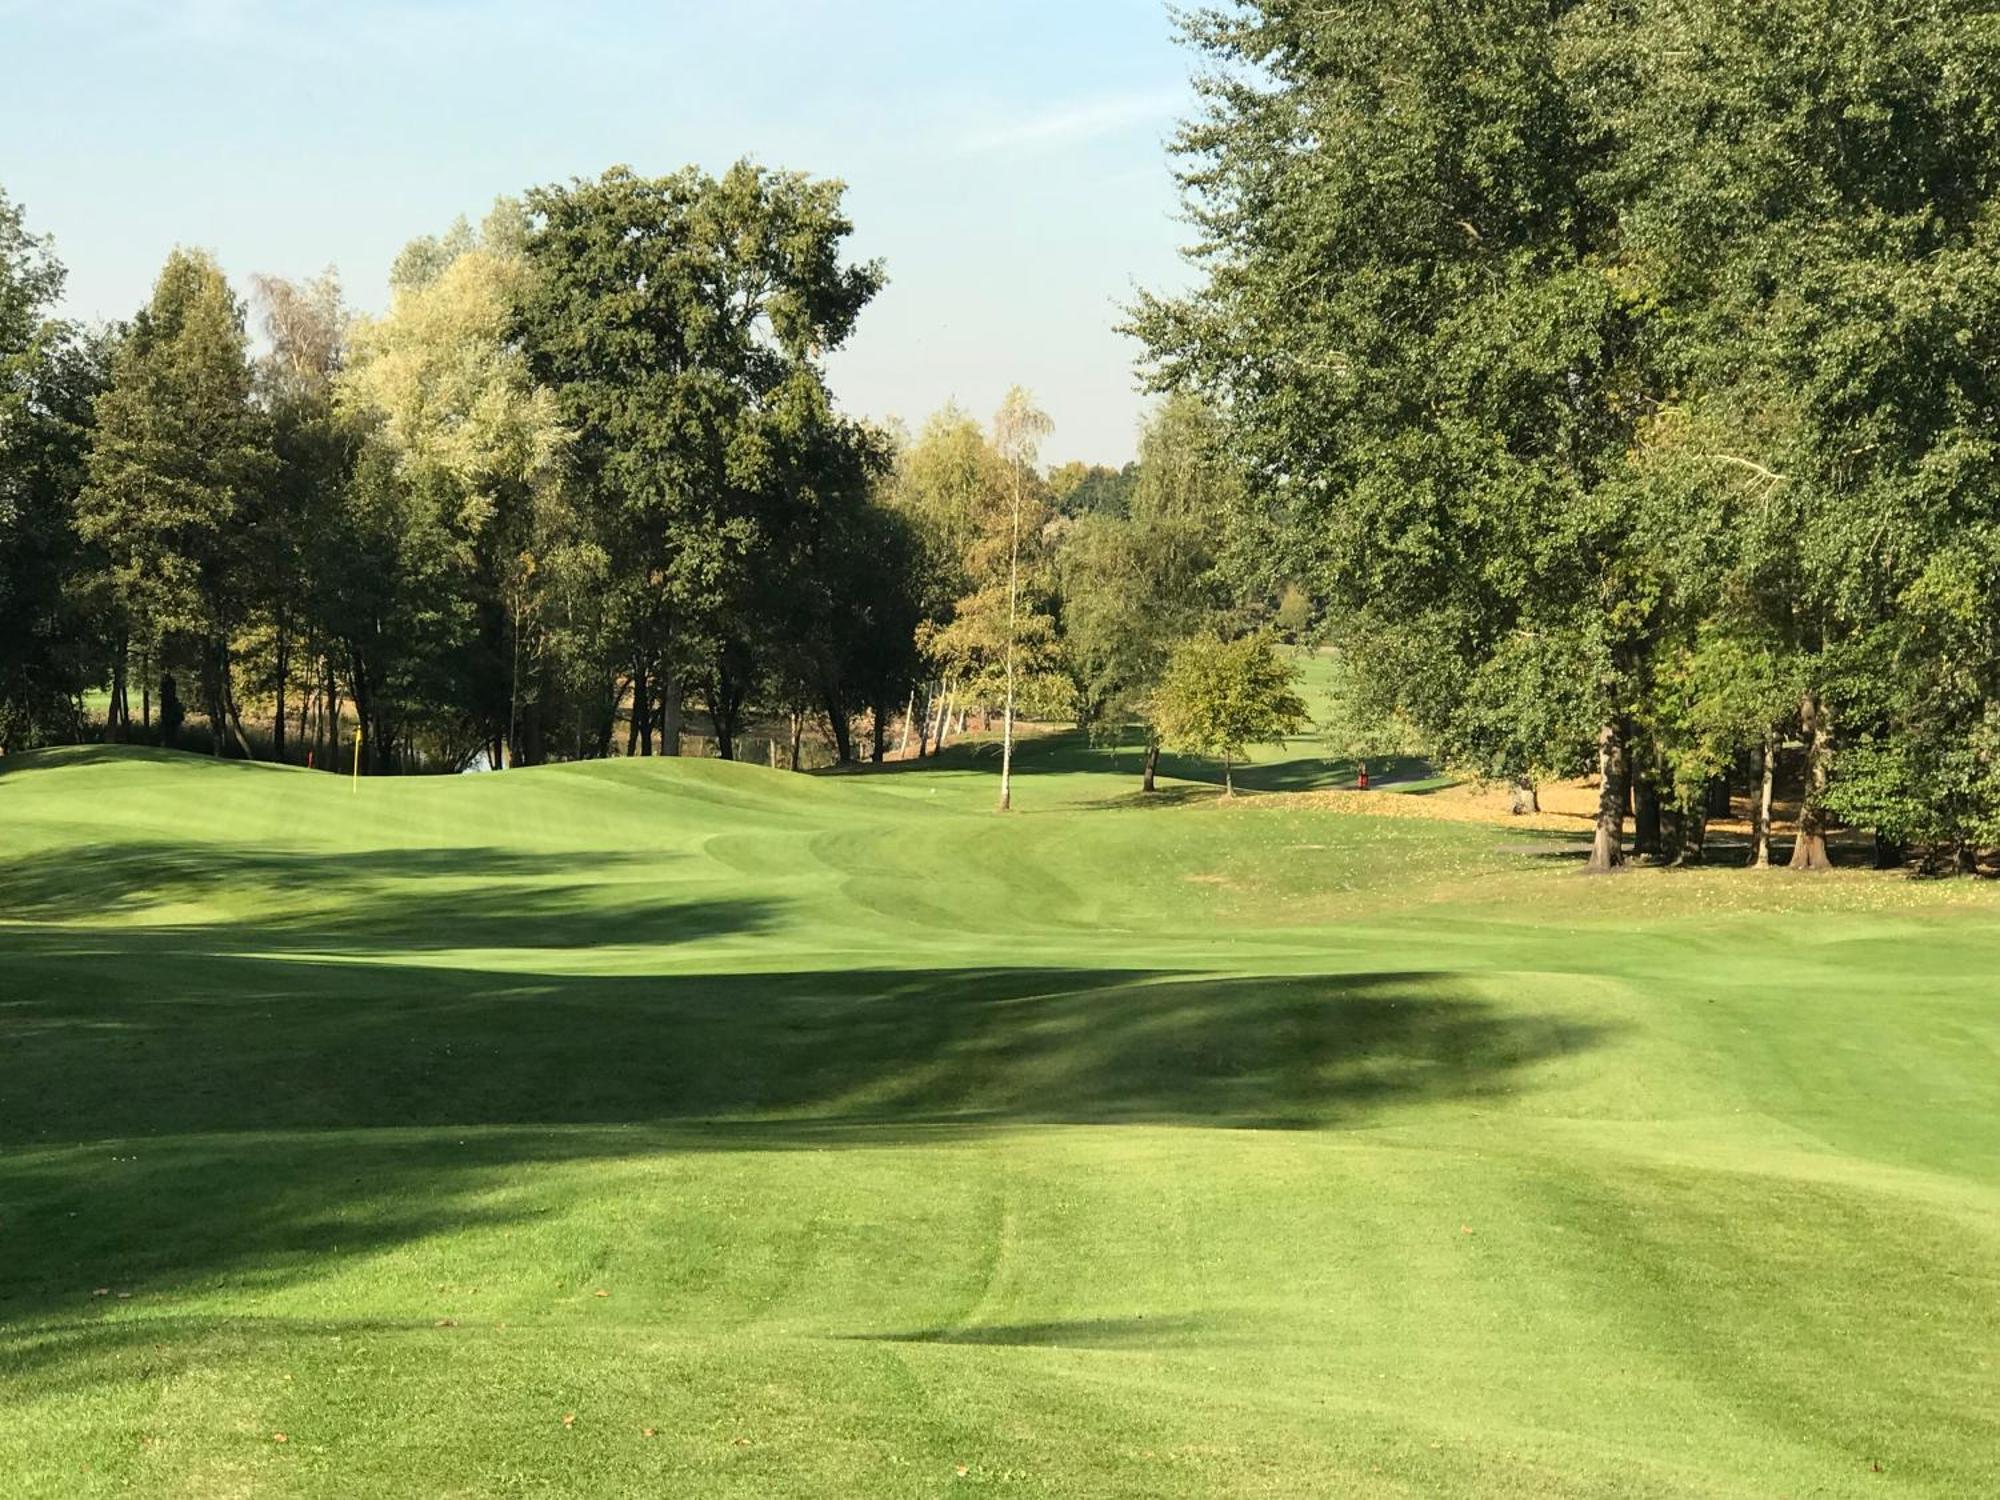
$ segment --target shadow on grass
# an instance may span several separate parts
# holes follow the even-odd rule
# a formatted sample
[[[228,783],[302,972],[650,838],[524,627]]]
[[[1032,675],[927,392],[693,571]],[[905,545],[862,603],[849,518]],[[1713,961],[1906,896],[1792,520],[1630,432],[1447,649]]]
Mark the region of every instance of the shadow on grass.
[[[1183,1316],[1133,1317],[990,1325],[962,1325],[896,1332],[845,1335],[850,1341],[994,1347],[1109,1349],[1140,1348],[1185,1341],[1208,1330],[1209,1320]]]
[[[620,868],[669,869],[676,856],[652,850],[640,857],[611,852],[530,855],[488,848],[385,849],[346,854],[232,847],[224,851],[162,840],[60,848],[0,863],[0,921],[51,925],[142,917],[197,903],[227,913],[232,899],[258,913],[253,923],[213,923],[120,933],[162,955],[234,944],[221,951],[307,949],[317,954],[438,951],[489,947],[562,950],[615,945],[663,945],[764,929],[777,915],[773,902],[667,900],[657,879],[620,884]],[[18,932],[7,939],[23,954],[65,947],[76,926]]]
[[[23,858],[0,866],[0,897],[18,922],[0,933],[0,1377],[90,1365],[95,1336],[54,1337],[49,1323],[74,1321],[120,1340],[128,1309],[173,1313],[177,1295],[306,1282],[353,1257],[528,1214],[546,1177],[524,1168],[646,1154],[869,1149],[971,1139],[1018,1126],[1164,1124],[1276,1129],[1346,1128],[1425,1102],[1476,1100],[1532,1084],[1536,1067],[1606,1040],[1603,1029],[1491,1004],[1464,978],[1420,971],[1243,978],[1147,969],[1005,968],[614,975],[540,972],[536,951],[650,944],[670,970],[674,945],[706,936],[761,934],[777,910],[765,901],[672,901],[670,884],[604,878],[608,860],[437,850],[304,859],[229,854],[230,880],[317,883],[328,899],[257,920],[145,928],[120,919],[162,903],[227,895],[214,853],[156,845]],[[485,945],[508,970],[469,967],[440,955]]]
[[[346,1256],[438,1234],[499,1213],[493,1190],[531,1163],[662,1152],[875,1148],[953,1139],[1021,1125],[1162,1123],[1280,1129],[1342,1128],[1424,1101],[1479,1099],[1517,1087],[1523,1070],[1604,1041],[1602,1029],[1495,1009],[1451,976],[1407,973],[1258,978],[1060,969],[812,972],[762,976],[560,977],[232,952],[250,933],[136,935],[98,930],[11,948],[0,1049],[0,1326],[74,1307],[96,1285],[160,1293],[216,1279],[305,1278]]]
[[[1016,776],[1092,774],[1109,778],[1128,777],[1136,784],[1143,770],[1143,745],[1132,739],[1093,742],[1083,731],[1069,730],[1022,737],[1015,746]],[[1301,738],[1282,746],[1259,746],[1250,762],[1238,764],[1232,773],[1236,787],[1243,792],[1289,792],[1352,788],[1360,765],[1355,759],[1324,755],[1313,741]],[[988,772],[998,776],[999,744],[983,740],[957,743],[931,758],[886,763],[880,767],[842,768],[836,774],[896,775],[916,771]],[[1159,775],[1169,780],[1219,788],[1225,783],[1221,762],[1164,751],[1159,762]],[[1386,788],[1435,780],[1435,771],[1425,760],[1387,756],[1366,761],[1374,784]]]

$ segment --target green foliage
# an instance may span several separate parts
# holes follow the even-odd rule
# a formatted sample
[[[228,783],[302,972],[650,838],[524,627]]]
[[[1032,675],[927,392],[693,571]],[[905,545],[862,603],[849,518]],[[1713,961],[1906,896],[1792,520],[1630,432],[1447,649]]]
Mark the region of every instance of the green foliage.
[[[249,400],[251,386],[243,308],[210,257],[179,249],[168,258],[148,307],[140,313],[114,354],[110,386],[98,403],[88,486],[80,500],[81,529],[110,559],[112,588],[138,633],[153,638],[176,634],[218,637],[235,621],[239,533],[234,524],[269,468]]]
[[[1327,604],[1335,640],[1440,753],[1491,772],[1527,774],[1588,764],[1604,735],[1614,776],[1633,729],[1685,799],[1788,718],[1809,737],[1812,823],[1832,806],[1935,838],[1984,838],[1975,745],[1996,696],[1992,646],[1944,623],[1976,618],[1998,455],[1988,436],[2000,311],[1993,200],[2000,189],[2000,36],[1976,5],[1795,7],[1498,3],[1423,17],[1383,0],[1306,7],[1255,2],[1192,13],[1186,35],[1211,66],[1203,110],[1177,141],[1190,210],[1202,230],[1191,293],[1142,299],[1133,316],[1160,385],[1209,396],[1250,483],[1223,560],[1243,591],[1269,599],[1291,578]],[[1870,779],[1867,796],[1838,789],[1848,773]]]
[[[1444,749],[1475,744],[1479,761],[1567,762],[1574,748],[1539,737],[1573,716],[1511,709],[1514,642],[1558,638],[1585,652],[1574,680],[1589,694],[1591,723],[1628,711],[1654,592],[1630,528],[1626,458],[1641,408],[1631,398],[1645,371],[1631,304],[1611,271],[1617,244],[1595,179],[1602,157],[1586,102],[1568,89],[1559,34],[1545,6],[1503,3],[1415,22],[1405,6],[1368,0],[1318,7],[1253,4],[1191,15],[1187,35],[1215,66],[1205,111],[1180,137],[1190,209],[1203,231],[1195,290],[1180,298],[1143,297],[1133,317],[1163,387],[1204,393],[1228,418],[1229,450],[1247,476],[1225,558],[1242,591],[1269,600],[1300,579],[1327,604],[1336,639],[1363,671],[1393,655],[1395,708]],[[1382,650],[1389,635],[1423,641],[1423,650]],[[1495,688],[1468,699],[1468,682]]]
[[[1062,535],[1059,558],[1063,642],[1081,720],[1089,727],[1119,732],[1132,718],[1143,720],[1157,745],[1151,700],[1172,650],[1218,613],[1224,597],[1214,555],[1238,496],[1239,482],[1219,454],[1219,426],[1200,404],[1181,397],[1163,404],[1149,421],[1141,443],[1142,456],[1125,514],[1085,513]]]
[[[165,665],[177,662],[196,676],[216,753],[220,754],[226,725],[242,738],[230,663],[231,639],[247,618],[255,560],[245,528],[274,469],[262,416],[253,407],[244,309],[210,256],[178,249],[169,256],[149,303],[115,347],[108,387],[96,403],[88,483],[77,501],[78,531],[106,559],[109,589],[124,632]]]
[[[1303,645],[1310,639],[1314,626],[1313,606],[1309,596],[1297,583],[1289,583],[1284,586],[1272,618],[1273,626],[1282,638],[1293,645]]]
[[[512,324],[529,272],[519,249],[495,248],[492,235],[473,239],[461,226],[442,240],[416,242],[403,256],[389,313],[360,323],[336,385],[338,410],[381,456],[366,472],[377,493],[362,524],[389,526],[382,539],[396,554],[392,591],[411,628],[382,627],[379,611],[350,615],[349,636],[371,636],[360,657],[377,673],[367,697],[379,725],[372,738],[387,743],[394,723],[424,721],[443,731],[442,758],[454,763],[502,740],[515,763],[545,759],[551,743],[580,743],[601,710],[579,680],[597,633],[601,552],[576,512],[564,470],[571,434],[558,419],[554,394],[532,382]]]
[[[1130,513],[1132,495],[1141,469],[1137,461],[1119,469],[1072,461],[1051,471],[1047,480],[1052,507],[1059,516],[1073,519],[1092,516],[1122,517]]]
[[[873,464],[871,439],[835,415],[818,361],[842,345],[883,280],[879,266],[841,262],[851,227],[841,208],[842,184],[738,164],[717,179],[695,169],[651,180],[619,167],[598,178],[532,190],[526,198],[528,276],[514,323],[534,380],[554,393],[558,416],[575,437],[571,450],[579,496],[609,566],[613,629],[638,678],[693,676],[728,754],[746,702],[773,667],[764,622],[792,585],[791,562],[809,554],[825,489],[857,495]],[[808,473],[815,457],[833,456],[832,468]]]
[[[86,655],[94,642],[87,577],[88,562],[75,528],[75,498],[83,482],[92,404],[103,380],[103,345],[47,317],[64,275],[46,242],[28,232],[22,211],[0,192],[0,750],[12,751],[69,737],[77,731],[77,698],[87,681]]]
[[[1230,640],[1209,633],[1183,641],[1172,653],[1154,699],[1153,715],[1164,745],[1224,761],[1227,787],[1233,791],[1228,769],[1253,745],[1277,741],[1305,729],[1311,720],[1295,688],[1297,668],[1283,660],[1268,638],[1256,634]]]
[[[1050,424],[1025,391],[1014,389],[996,416],[990,440],[950,408],[937,416],[906,470],[905,499],[940,548],[958,548],[942,565],[960,579],[964,590],[924,634],[926,650],[971,692],[992,702],[1020,690],[1040,713],[1065,712],[1068,707],[1055,614],[1055,578],[1048,491],[1035,466],[1037,449]]]

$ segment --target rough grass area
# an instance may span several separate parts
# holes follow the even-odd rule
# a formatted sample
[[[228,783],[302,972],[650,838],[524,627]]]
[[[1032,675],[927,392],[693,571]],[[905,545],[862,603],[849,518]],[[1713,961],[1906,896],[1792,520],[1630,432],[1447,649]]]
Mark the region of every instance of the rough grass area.
[[[450,780],[373,782],[111,749],[12,759],[0,790],[0,1495],[26,1497],[941,1496],[969,1487],[1057,1496],[1982,1496],[2000,1491],[2000,892],[1882,876],[1661,872],[1582,882],[1573,839],[1247,798],[1226,806],[1189,782],[1135,797],[1136,756],[1059,738],[1026,745],[1015,817],[992,816],[995,762],[973,746],[937,762],[814,779],[709,762],[629,762]],[[1344,768],[1303,753],[1242,778],[1274,790],[1339,784]]]

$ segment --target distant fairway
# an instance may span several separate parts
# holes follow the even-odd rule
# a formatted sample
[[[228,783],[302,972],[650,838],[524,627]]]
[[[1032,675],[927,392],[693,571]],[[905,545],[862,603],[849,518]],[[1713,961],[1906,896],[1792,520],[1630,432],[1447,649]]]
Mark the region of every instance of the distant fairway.
[[[1651,873],[1585,883],[1561,839],[1477,825],[1360,817],[1178,786],[1149,807],[1134,796],[1136,760],[1061,740],[1027,746],[1015,817],[995,818],[990,757],[817,779],[709,762],[622,761],[465,779],[371,781],[99,748],[0,763],[0,1497],[936,1496],[967,1486],[1054,1496],[1995,1496],[2000,1473],[2000,891],[1862,875]],[[1336,784],[1348,769],[1303,756],[1242,778],[1271,788]]]

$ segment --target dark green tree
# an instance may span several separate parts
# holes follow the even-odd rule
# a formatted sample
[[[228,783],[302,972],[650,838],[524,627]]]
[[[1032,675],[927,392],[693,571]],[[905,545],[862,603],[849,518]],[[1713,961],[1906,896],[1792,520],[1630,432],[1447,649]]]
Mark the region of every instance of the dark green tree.
[[[84,480],[91,406],[103,378],[103,344],[48,316],[62,286],[63,272],[45,241],[28,232],[22,211],[0,192],[0,749],[10,750],[73,737],[80,727],[78,702],[113,623],[89,591],[89,561],[75,531],[74,503]],[[123,696],[114,690],[112,714],[115,720]]]
[[[1227,559],[1247,594],[1274,599],[1287,580],[1304,579],[1331,607],[1355,662],[1381,658],[1384,638],[1418,632],[1430,649],[1392,653],[1413,675],[1399,684],[1406,714],[1442,740],[1453,730],[1465,682],[1523,631],[1575,641],[1591,700],[1605,791],[1593,866],[1623,861],[1625,734],[1661,589],[1630,542],[1628,454],[1646,403],[1637,306],[1617,275],[1615,223],[1596,186],[1607,145],[1566,79],[1559,23],[1568,7],[1518,0],[1418,9],[1384,0],[1305,6],[1273,1],[1192,13],[1186,35],[1210,62],[1206,110],[1177,141],[1189,208],[1201,231],[1198,285],[1184,297],[1142,299],[1133,316],[1160,385],[1203,392],[1225,414],[1250,485]]]
[[[640,722],[657,692],[669,719],[676,718],[682,681],[691,677],[706,702],[723,754],[732,755],[745,706],[770,662],[758,652],[759,574],[781,553],[798,497],[796,454],[819,449],[829,408],[819,361],[843,343],[883,280],[878,266],[843,263],[840,252],[852,228],[841,210],[842,185],[739,163],[718,179],[694,169],[650,180],[625,169],[528,193],[525,250],[532,272],[519,309],[518,328],[534,377],[556,393],[562,419],[575,433],[574,463],[581,497],[610,568],[615,633],[632,677]]]
[[[235,695],[231,656],[233,636],[247,619],[253,594],[244,521],[270,476],[269,448],[252,397],[243,308],[211,257],[178,249],[167,260],[149,304],[139,313],[113,356],[109,386],[98,401],[88,483],[78,501],[79,530],[106,557],[112,598],[131,633],[157,662],[192,667],[217,756],[230,734],[249,756]]]

